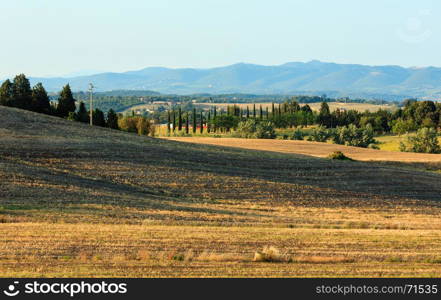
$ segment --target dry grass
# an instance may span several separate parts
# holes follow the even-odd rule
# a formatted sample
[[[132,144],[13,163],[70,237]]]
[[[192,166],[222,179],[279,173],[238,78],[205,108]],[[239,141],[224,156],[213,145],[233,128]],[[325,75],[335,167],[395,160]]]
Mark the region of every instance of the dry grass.
[[[174,137],[169,139],[184,142],[199,144],[215,145],[265,151],[270,151],[282,153],[299,154],[323,158],[327,157],[331,153],[341,151],[350,158],[361,161],[385,161],[408,162],[441,162],[441,154],[430,154],[394,152],[339,145],[334,144],[303,141],[279,140],[249,139],[227,138],[210,138]]]
[[[298,155],[191,144],[143,137],[66,121],[0,106],[0,254],[0,271],[2,276],[23,277],[234,277],[359,277],[440,276],[441,230],[440,175],[376,163],[335,161]],[[256,251],[271,253],[272,258],[283,257],[282,262],[252,262]],[[260,251],[270,244],[274,248]]]
[[[227,227],[181,226],[103,225],[99,226],[84,224],[41,224],[24,223],[20,224],[4,224],[0,226],[1,250],[0,269],[2,276],[17,276],[38,277],[42,276],[93,277],[101,276],[118,277],[213,277],[221,276],[244,277],[314,277],[318,276],[333,277],[417,277],[441,276],[439,254],[441,250],[441,230],[318,229],[310,228]],[[256,247],[265,256],[254,260]],[[435,215],[427,221],[435,220]]]
[[[255,252],[253,260],[255,262],[288,262],[289,258],[287,254],[282,253],[280,250],[273,246],[265,246],[262,251],[259,251]]]

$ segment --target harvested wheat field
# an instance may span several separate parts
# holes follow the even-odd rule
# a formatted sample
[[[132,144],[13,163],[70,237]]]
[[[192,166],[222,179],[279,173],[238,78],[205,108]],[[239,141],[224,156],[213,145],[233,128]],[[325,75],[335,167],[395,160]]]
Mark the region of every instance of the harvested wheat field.
[[[325,143],[304,141],[282,140],[252,139],[229,138],[181,137],[166,138],[168,139],[178,141],[198,144],[202,144],[249,149],[252,150],[267,151],[305,155],[323,158],[327,157],[332,153],[339,150],[352,159],[362,161],[381,161],[404,162],[424,162],[441,163],[441,154],[433,154],[411,153],[386,151],[364,148]]]
[[[11,108],[0,107],[0,273],[6,277],[82,277],[307,277],[390,277],[411,276],[420,277],[441,276],[441,174],[372,162],[338,161],[298,154],[205,145],[150,138],[82,124]]]

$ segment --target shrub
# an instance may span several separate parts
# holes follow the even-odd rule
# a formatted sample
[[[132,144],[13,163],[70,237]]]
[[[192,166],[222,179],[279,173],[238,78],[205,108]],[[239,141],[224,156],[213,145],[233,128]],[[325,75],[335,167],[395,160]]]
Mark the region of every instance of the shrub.
[[[337,151],[332,153],[327,157],[334,160],[353,160],[342,153],[341,151]]]
[[[275,132],[273,123],[268,121],[264,122],[259,122],[253,118],[248,120],[239,122],[237,129],[233,136],[244,138],[248,138],[269,139],[274,139],[276,136],[276,132]]]
[[[291,137],[289,138],[292,140],[304,140],[304,139],[306,135],[301,129],[296,129],[293,133]]]
[[[325,142],[330,138],[332,137],[333,133],[334,132],[330,129],[325,128],[327,127],[322,126],[318,126],[312,130],[308,138],[308,141]]]
[[[257,121],[254,119],[247,119],[249,120],[239,122],[237,129],[233,136],[235,136],[243,138],[254,138],[256,133]]]
[[[366,127],[362,128],[357,128],[355,125],[351,124],[347,126],[338,127],[333,137],[334,143],[349,146],[362,147],[366,148],[369,147],[373,147],[378,142],[374,138],[374,132],[372,127],[369,123]]]
[[[145,118],[142,117],[138,118],[136,126],[137,127],[137,131],[138,135],[149,135],[150,129],[150,122]]]
[[[436,130],[432,128],[423,128],[418,130],[415,136],[409,136],[406,143],[400,142],[400,151],[406,152],[427,153],[441,153],[441,148],[439,144]]]
[[[266,122],[260,122],[256,127],[256,138],[263,139],[274,139],[276,136],[276,134],[273,123],[268,121]]]
[[[118,127],[122,130],[124,131],[136,133],[137,131],[137,117],[124,117],[118,119]]]
[[[412,119],[404,120],[400,118],[394,122],[392,127],[392,131],[394,134],[401,135],[407,133],[416,129],[416,126]]]
[[[119,118],[118,121],[118,126],[121,130],[134,133],[138,133],[140,135],[154,135],[154,127],[147,118],[139,116],[125,116],[127,117]]]

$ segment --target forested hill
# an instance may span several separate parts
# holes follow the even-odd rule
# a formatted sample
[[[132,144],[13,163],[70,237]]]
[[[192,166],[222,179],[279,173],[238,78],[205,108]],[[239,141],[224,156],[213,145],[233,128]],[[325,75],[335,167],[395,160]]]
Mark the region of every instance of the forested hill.
[[[392,99],[396,101],[396,97],[422,97],[439,98],[441,94],[441,68],[430,67],[424,68],[406,68],[398,66],[374,66],[328,63],[317,61],[313,61],[306,63],[295,62],[276,66],[266,66],[241,63],[224,67],[205,69],[173,69],[156,67],[122,73],[104,73],[93,75],[68,78],[31,78],[31,83],[42,82],[49,91],[58,91],[64,85],[69,83],[75,91],[86,90],[89,82],[93,82],[98,91],[125,90],[149,90],[162,93],[186,94],[201,93],[209,93],[213,94],[226,93],[281,94],[318,93],[325,93],[330,96],[369,97]]]

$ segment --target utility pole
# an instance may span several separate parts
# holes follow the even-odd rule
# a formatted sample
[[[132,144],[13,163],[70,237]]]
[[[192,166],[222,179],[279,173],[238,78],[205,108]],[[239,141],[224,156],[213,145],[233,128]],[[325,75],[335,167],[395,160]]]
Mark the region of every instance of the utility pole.
[[[92,83],[90,83],[89,86],[90,102],[90,126],[93,126],[93,89],[94,87]]]

